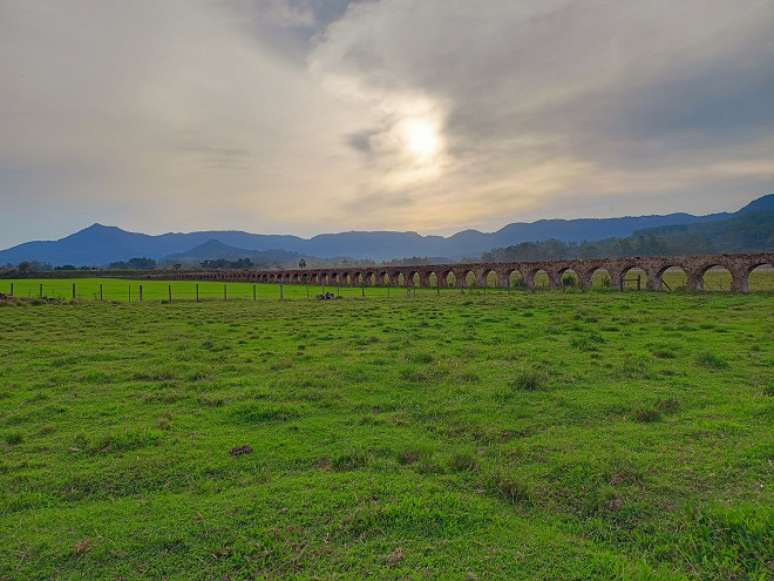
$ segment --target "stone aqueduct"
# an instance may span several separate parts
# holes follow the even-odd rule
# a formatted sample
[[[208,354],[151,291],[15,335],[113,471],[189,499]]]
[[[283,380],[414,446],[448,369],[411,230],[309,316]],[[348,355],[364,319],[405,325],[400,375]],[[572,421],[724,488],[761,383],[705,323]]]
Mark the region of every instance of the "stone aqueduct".
[[[535,276],[541,271],[546,272],[550,288],[561,288],[563,275],[572,270],[577,276],[583,289],[591,289],[592,277],[597,271],[607,271],[612,289],[623,289],[624,278],[631,269],[640,269],[647,275],[647,289],[656,290],[663,288],[662,275],[670,268],[681,268],[687,276],[687,289],[702,290],[703,276],[711,267],[725,267],[732,276],[732,292],[748,292],[748,274],[757,267],[767,265],[774,267],[774,253],[728,255],[676,257],[644,257],[499,263],[442,264],[407,266],[374,266],[346,268],[317,268],[286,270],[259,270],[192,272],[176,272],[171,275],[174,279],[293,284],[310,284],[326,286],[380,286],[431,287],[431,275],[435,275],[438,288],[463,287],[466,279],[472,272],[477,287],[484,287],[490,274],[495,274],[498,287],[509,287],[512,273],[520,274],[527,289],[535,289]],[[454,274],[454,285],[448,284],[449,274]]]

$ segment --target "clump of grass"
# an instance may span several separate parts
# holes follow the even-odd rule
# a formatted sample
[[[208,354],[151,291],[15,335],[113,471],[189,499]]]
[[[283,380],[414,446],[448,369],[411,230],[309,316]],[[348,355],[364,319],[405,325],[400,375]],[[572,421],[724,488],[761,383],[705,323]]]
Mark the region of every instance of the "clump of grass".
[[[673,359],[677,356],[674,351],[666,349],[660,349],[653,352],[653,356],[660,359]]]
[[[360,469],[368,466],[372,460],[372,456],[367,450],[355,450],[339,455],[331,461],[332,468],[337,471],[348,471]]]
[[[95,453],[123,452],[148,447],[157,444],[160,439],[160,434],[149,430],[127,430],[122,432],[117,432],[106,434],[100,437],[88,447],[88,451]]]
[[[207,407],[222,407],[225,403],[225,399],[220,397],[208,396],[204,395],[197,398],[197,403],[202,406]]]
[[[229,415],[235,422],[245,424],[255,424],[267,422],[279,422],[286,421],[300,417],[300,412],[296,407],[267,405],[253,403],[238,406],[231,410]]]
[[[669,414],[676,413],[679,409],[680,406],[679,401],[673,398],[669,398],[667,399],[658,399],[655,405],[655,409],[660,413]]]
[[[432,355],[428,353],[414,353],[409,356],[409,360],[413,363],[418,364],[428,364],[432,363],[434,359]]]
[[[23,435],[19,432],[8,432],[4,437],[5,442],[9,445],[13,446],[23,443],[24,439]]]
[[[398,452],[397,457],[399,464],[404,465],[408,465],[413,464],[419,461],[429,455],[423,450],[415,447],[411,447],[402,450]]]
[[[520,373],[511,383],[511,388],[517,390],[530,392],[539,390],[545,388],[545,378],[543,374],[534,370],[528,370]]]
[[[450,468],[455,472],[473,472],[478,470],[479,464],[475,457],[466,453],[455,453],[450,460]]]
[[[730,364],[725,360],[719,356],[711,352],[702,352],[697,357],[697,362],[704,367],[715,370],[721,370],[729,368]]]
[[[634,420],[640,423],[651,423],[659,421],[661,418],[661,414],[658,410],[654,409],[639,409],[634,414]]]
[[[528,503],[530,499],[530,491],[527,484],[509,475],[502,473],[497,473],[490,477],[489,484],[489,489],[509,502],[516,504],[519,503]]]

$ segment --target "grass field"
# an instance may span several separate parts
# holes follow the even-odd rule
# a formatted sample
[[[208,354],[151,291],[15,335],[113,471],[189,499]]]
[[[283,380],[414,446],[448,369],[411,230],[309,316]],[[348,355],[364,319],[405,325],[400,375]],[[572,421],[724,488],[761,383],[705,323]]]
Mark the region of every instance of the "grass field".
[[[0,292],[27,298],[47,297],[67,300],[98,301],[101,295],[105,301],[128,302],[139,302],[141,287],[143,302],[169,301],[170,289],[173,301],[193,301],[198,293],[200,301],[227,300],[280,299],[279,285],[265,284],[179,281],[144,281],[113,278],[85,278],[81,279],[0,279]],[[333,292],[343,297],[401,297],[406,295],[406,288],[381,288],[321,287],[314,285],[284,285],[282,292],[285,299],[298,299],[313,298],[323,290]],[[774,269],[761,268],[750,275],[750,291],[755,292],[774,292]],[[731,276],[726,270],[709,271],[705,276],[704,285],[706,291],[729,291],[731,286]],[[679,270],[667,272],[663,278],[671,290],[681,290],[686,284],[685,274]],[[646,288],[646,273],[634,270],[623,283],[627,289]],[[605,273],[600,273],[592,280],[595,289],[604,289],[607,285]],[[548,288],[548,279],[544,272],[535,277],[538,288]],[[436,295],[436,289],[415,289],[419,295]],[[444,294],[459,294],[458,288],[441,289]],[[513,293],[518,291],[518,281],[515,277],[512,281]],[[495,276],[490,276],[488,283],[491,288],[496,286]],[[484,292],[484,289],[469,288],[471,292]],[[473,279],[466,281],[468,287],[474,287]],[[579,287],[576,276],[574,285]]]
[[[134,578],[207,579],[264,577],[623,578],[771,578],[774,573],[774,298],[770,294],[563,292],[419,293],[326,302],[277,300],[162,304],[166,284],[144,304],[66,304],[0,308],[0,539],[0,578]]]

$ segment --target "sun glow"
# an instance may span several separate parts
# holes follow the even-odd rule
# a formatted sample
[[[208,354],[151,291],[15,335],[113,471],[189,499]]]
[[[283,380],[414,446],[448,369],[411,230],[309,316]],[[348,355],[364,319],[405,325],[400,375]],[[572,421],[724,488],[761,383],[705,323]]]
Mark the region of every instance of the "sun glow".
[[[404,122],[402,130],[404,144],[407,151],[414,156],[417,161],[427,161],[431,159],[438,153],[440,146],[440,139],[436,127],[430,121],[423,119],[412,119]]]

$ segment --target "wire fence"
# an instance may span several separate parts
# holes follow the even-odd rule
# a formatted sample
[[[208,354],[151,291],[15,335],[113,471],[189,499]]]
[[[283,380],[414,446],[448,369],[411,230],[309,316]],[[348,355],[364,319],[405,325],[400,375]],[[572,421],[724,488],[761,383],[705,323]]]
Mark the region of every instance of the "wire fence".
[[[515,292],[527,290],[522,280],[509,280],[508,288],[496,288],[496,281],[487,281],[487,286],[476,286],[473,281],[465,281],[465,286],[444,288],[408,286],[364,286],[360,287],[327,285],[228,283],[209,281],[183,281],[143,280],[106,278],[98,279],[0,279],[0,293],[22,298],[88,302],[112,302],[133,303],[156,302],[171,303],[180,302],[294,300],[327,298],[408,297],[435,294],[473,294],[491,292]],[[751,273],[750,279],[751,290],[774,291],[774,270]],[[730,273],[707,273],[704,282],[704,290],[728,291],[731,285]],[[664,290],[673,291],[685,289],[685,277],[679,273],[667,273],[663,278]],[[647,288],[647,277],[639,274],[624,278],[622,286],[626,290],[643,290]],[[592,279],[592,290],[612,290],[609,277],[602,276]],[[577,278],[566,277],[560,282],[563,290],[577,290],[581,287]],[[548,290],[550,286],[547,276],[535,278],[535,290]]]

